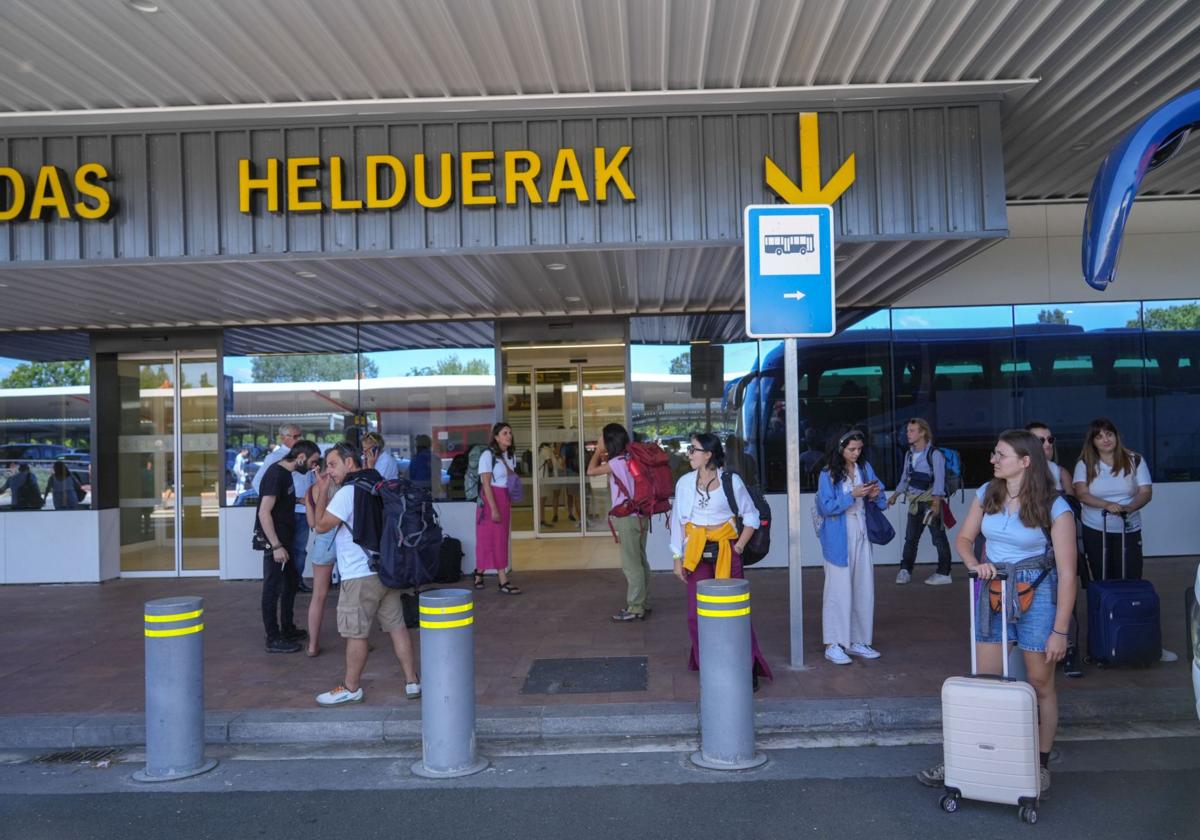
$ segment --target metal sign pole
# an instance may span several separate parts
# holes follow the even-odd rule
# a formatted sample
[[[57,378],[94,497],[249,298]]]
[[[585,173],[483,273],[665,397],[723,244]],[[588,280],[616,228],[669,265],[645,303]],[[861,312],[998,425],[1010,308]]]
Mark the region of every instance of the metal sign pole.
[[[795,339],[831,337],[837,333],[833,224],[832,208],[827,205],[748,205],[743,212],[746,319],[746,335],[752,338],[784,339],[785,372],[784,383],[788,513],[789,622],[790,666],[794,669],[804,669],[803,590],[801,559],[801,528],[798,347]]]
[[[801,518],[799,440],[799,416],[797,340],[788,337],[785,341],[785,396],[788,528],[789,608],[790,648],[790,666],[795,669],[804,669],[803,592],[801,557]]]

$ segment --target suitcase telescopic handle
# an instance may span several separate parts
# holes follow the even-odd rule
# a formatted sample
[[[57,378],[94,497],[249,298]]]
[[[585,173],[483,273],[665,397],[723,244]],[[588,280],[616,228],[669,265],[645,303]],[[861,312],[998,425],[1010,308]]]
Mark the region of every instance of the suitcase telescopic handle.
[[[1127,579],[1127,554],[1126,545],[1128,521],[1128,513],[1123,511],[1119,515],[1122,521],[1121,534],[1121,580]],[[1102,509],[1102,557],[1101,580],[1107,579],[1107,519],[1110,513],[1107,509]]]
[[[1001,580],[1001,611],[1000,618],[1002,626],[1002,675],[1005,680],[1009,679],[1008,648],[1007,589],[1008,572],[997,569],[993,579]],[[978,676],[976,640],[976,615],[975,586],[970,582],[967,588],[970,620],[970,634],[969,638],[971,655],[971,676]],[[968,576],[971,581],[980,580],[977,571],[969,571]],[[982,584],[979,588],[979,597],[983,598],[987,592],[987,586]],[[980,583],[985,584],[985,580]]]

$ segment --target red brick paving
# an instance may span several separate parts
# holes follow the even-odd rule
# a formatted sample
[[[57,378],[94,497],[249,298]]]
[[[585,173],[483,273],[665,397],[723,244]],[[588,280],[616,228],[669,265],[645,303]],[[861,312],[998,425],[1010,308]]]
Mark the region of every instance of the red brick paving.
[[[264,653],[257,583],[191,579],[123,579],[99,585],[0,586],[0,714],[140,711],[143,707],[143,601],[172,594],[195,594],[205,598],[206,706],[210,711],[310,707],[315,694],[332,686],[342,675],[344,649],[335,632],[335,595],[327,603],[321,657]],[[687,643],[683,586],[669,574],[655,574],[652,583],[653,614],[650,620],[617,625],[607,617],[621,605],[625,581],[615,571],[525,572],[519,576],[525,595],[501,596],[492,585],[477,593],[476,668],[478,703],[495,706],[696,700],[698,695],[697,675],[686,670]],[[839,668],[823,660],[820,631],[821,570],[804,572],[806,671],[787,668],[787,573],[781,569],[750,570],[755,625],[764,651],[776,673],[775,683],[762,686],[761,698],[820,698],[936,695],[944,677],[967,669],[965,584],[958,566],[954,586],[926,587],[917,582],[933,567],[920,567],[912,586],[895,586],[895,566],[877,569],[876,645],[884,657]],[[1178,663],[1141,670],[1088,671],[1082,680],[1059,679],[1060,691],[1075,692],[1141,687],[1187,687],[1190,683],[1185,654],[1182,593],[1195,577],[1196,557],[1148,560],[1148,569],[1162,599],[1165,644],[1182,655]],[[521,695],[520,689],[534,658],[643,655],[649,659],[649,684],[646,692],[562,695]],[[364,679],[368,705],[405,706],[402,676],[386,637],[377,631]],[[297,598],[297,620],[303,625],[308,595]]]

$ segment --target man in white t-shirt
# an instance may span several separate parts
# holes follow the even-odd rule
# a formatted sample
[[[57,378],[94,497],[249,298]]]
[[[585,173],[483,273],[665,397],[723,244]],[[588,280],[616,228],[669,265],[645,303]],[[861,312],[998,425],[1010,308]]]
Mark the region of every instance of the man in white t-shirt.
[[[372,623],[378,618],[381,628],[391,636],[395,653],[405,674],[407,699],[419,699],[421,692],[410,636],[404,621],[400,590],[387,588],[371,568],[367,554],[353,539],[355,492],[352,482],[341,487],[326,506],[327,492],[320,486],[315,494],[317,501],[315,511],[317,534],[336,529],[335,544],[337,569],[341,580],[337,609],[337,625],[340,635],[346,639],[346,672],[344,681],[331,690],[318,695],[316,699],[321,706],[333,706],[362,701],[364,695],[360,682],[368,654],[368,638]],[[361,456],[347,444],[337,444],[325,454],[326,470],[321,480],[341,485],[350,474],[362,468]]]

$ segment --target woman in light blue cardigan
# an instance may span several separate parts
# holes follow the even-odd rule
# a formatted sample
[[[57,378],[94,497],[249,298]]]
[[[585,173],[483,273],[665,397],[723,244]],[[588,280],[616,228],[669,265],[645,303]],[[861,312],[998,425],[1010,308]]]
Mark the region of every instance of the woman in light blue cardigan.
[[[874,577],[872,555],[865,522],[865,504],[874,504],[885,511],[887,506],[882,484],[869,464],[863,459],[864,433],[854,428],[840,437],[829,449],[826,468],[820,473],[816,503],[817,513],[823,518],[818,533],[824,558],[823,639],[826,646],[825,658],[837,665],[850,664],[852,655],[875,660],[881,655],[872,647],[874,599]]]

